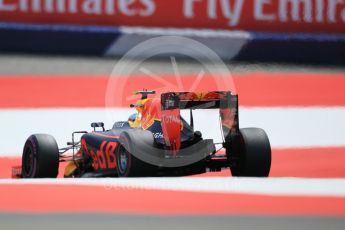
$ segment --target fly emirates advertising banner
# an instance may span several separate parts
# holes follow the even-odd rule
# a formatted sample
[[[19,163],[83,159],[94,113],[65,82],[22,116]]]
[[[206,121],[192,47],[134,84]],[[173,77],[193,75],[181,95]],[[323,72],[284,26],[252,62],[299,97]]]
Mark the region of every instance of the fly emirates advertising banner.
[[[137,26],[183,28],[199,28],[256,31],[281,32],[308,32],[345,33],[345,0],[0,0],[0,19],[2,23],[6,22],[52,24],[94,25],[105,26]]]

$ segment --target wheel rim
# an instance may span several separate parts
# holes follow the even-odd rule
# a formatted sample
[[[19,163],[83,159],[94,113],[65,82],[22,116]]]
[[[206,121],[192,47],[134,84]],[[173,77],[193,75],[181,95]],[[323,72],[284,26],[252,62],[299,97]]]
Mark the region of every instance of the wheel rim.
[[[125,148],[121,146],[119,150],[119,165],[118,165],[120,173],[123,174],[125,174],[127,170],[129,161],[129,153]]]
[[[35,160],[34,158],[35,158],[34,154],[31,147],[29,147],[25,149],[24,156],[24,172],[27,176],[31,177],[33,172]]]

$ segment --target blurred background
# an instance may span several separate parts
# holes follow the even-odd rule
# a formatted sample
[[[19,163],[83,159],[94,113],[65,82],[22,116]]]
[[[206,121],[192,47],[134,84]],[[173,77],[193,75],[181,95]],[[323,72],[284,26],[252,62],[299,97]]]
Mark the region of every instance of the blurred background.
[[[12,228],[15,221],[19,220],[17,228],[27,225],[31,228],[50,226],[54,229],[61,228],[60,219],[73,226],[93,227],[92,222],[134,228],[188,227],[202,229],[211,226],[241,228],[275,228],[289,225],[300,228],[322,229],[326,228],[341,229],[345,226],[345,195],[344,191],[345,157],[345,1],[341,0],[0,0],[0,118],[2,130],[0,138],[0,186],[5,195],[0,199],[1,226]],[[190,191],[171,192],[152,189],[144,192],[129,188],[127,192],[115,190],[91,189],[73,183],[62,189],[57,185],[16,185],[5,178],[11,178],[11,166],[20,164],[21,151],[27,137],[33,133],[49,133],[55,136],[60,147],[64,146],[74,130],[90,130],[89,126],[92,121],[106,121],[106,128],[110,128],[115,121],[127,119],[131,111],[124,103],[113,106],[116,116],[110,118],[105,112],[105,95],[109,76],[122,79],[122,75],[114,75],[114,68],[121,60],[135,63],[143,58],[126,79],[132,88],[157,87],[157,81],[167,87],[175,77],[197,79],[205,65],[225,65],[227,69],[219,74],[230,74],[240,97],[240,127],[258,126],[265,129],[270,139],[273,152],[271,176],[279,182],[267,190],[278,188],[281,178],[294,178],[310,180],[320,180],[320,186],[312,187],[319,191],[319,187],[340,192],[335,196],[326,192],[297,195],[292,191],[277,195],[271,191],[258,194],[257,190],[247,192],[219,194],[217,190],[206,193],[190,194]],[[189,51],[185,44],[175,44],[185,51],[184,55],[178,55],[179,51],[159,54],[146,59],[152,50],[144,50],[138,55],[126,55],[128,51],[146,41],[161,36],[176,36],[192,39],[207,47],[219,57],[201,55],[196,51]],[[85,199],[93,194],[106,197],[125,196],[103,204],[90,207],[78,195],[82,187]],[[200,128],[206,136],[213,136],[218,128],[207,125],[205,115],[200,115]],[[205,176],[218,178],[221,185],[230,179],[230,171],[209,173]],[[42,197],[30,198],[30,202],[21,196],[24,191],[32,195],[39,190]],[[70,197],[68,201],[75,205],[60,205],[67,201],[56,199],[58,192]],[[40,221],[43,216],[31,214],[59,213],[59,216],[48,215],[45,222]],[[118,94],[125,98],[129,92],[119,87]],[[183,211],[178,206],[187,204],[192,208]],[[55,198],[44,195],[42,191],[55,194]],[[164,195],[171,196],[170,202],[165,202]],[[227,198],[228,203],[213,203]],[[337,178],[339,184],[327,184]],[[287,187],[294,187],[298,185],[293,181]],[[116,218],[112,215],[100,215],[99,213],[116,214]],[[158,220],[153,217],[165,215]],[[191,200],[187,202],[185,192]],[[72,217],[63,213],[74,213]],[[50,205],[36,205],[42,202]],[[260,181],[255,186],[260,187]]]
[[[0,23],[1,39],[0,50],[4,52],[13,52],[38,54],[59,54],[105,56],[121,56],[132,47],[142,41],[152,37],[163,35],[179,35],[191,37],[205,44],[215,51],[219,56],[228,61],[258,61],[329,64],[344,64],[344,26],[345,22],[344,13],[344,2],[335,0],[257,0],[253,1],[235,0],[96,0],[3,0],[0,4]]]

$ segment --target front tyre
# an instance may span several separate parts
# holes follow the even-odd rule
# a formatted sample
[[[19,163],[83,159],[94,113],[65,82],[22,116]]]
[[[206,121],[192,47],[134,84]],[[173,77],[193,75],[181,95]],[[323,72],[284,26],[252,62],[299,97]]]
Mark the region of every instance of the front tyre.
[[[59,162],[59,151],[58,146],[55,139],[51,135],[45,134],[34,134],[29,137],[26,142],[24,146],[22,158],[22,178],[56,178],[58,174]]]
[[[233,154],[235,158],[234,164],[230,168],[233,176],[254,177],[268,177],[270,172],[271,164],[271,148],[269,140],[267,135],[264,130],[257,128],[244,128],[240,130],[240,136],[238,141],[234,144],[238,145],[239,152]]]

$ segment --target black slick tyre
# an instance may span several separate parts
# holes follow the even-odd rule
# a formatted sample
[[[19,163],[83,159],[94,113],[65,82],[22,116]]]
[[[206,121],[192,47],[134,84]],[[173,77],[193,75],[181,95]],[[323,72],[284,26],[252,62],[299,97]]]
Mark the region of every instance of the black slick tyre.
[[[119,177],[144,177],[155,176],[157,172],[157,167],[151,164],[145,162],[141,160],[134,156],[133,151],[135,151],[133,147],[135,140],[126,131],[121,134],[119,145],[116,150],[117,169],[117,173]],[[136,153],[139,154],[141,153]]]
[[[56,178],[58,174],[59,164],[59,151],[58,146],[55,139],[51,135],[45,134],[34,134],[29,137],[26,141],[23,151],[22,160],[22,178]]]
[[[257,128],[244,128],[240,130],[240,137],[237,144],[235,145],[239,145],[240,152],[234,153],[235,160],[234,164],[230,168],[233,176],[250,177],[268,177],[270,172],[271,164],[271,148],[269,140],[267,135],[264,130]]]

